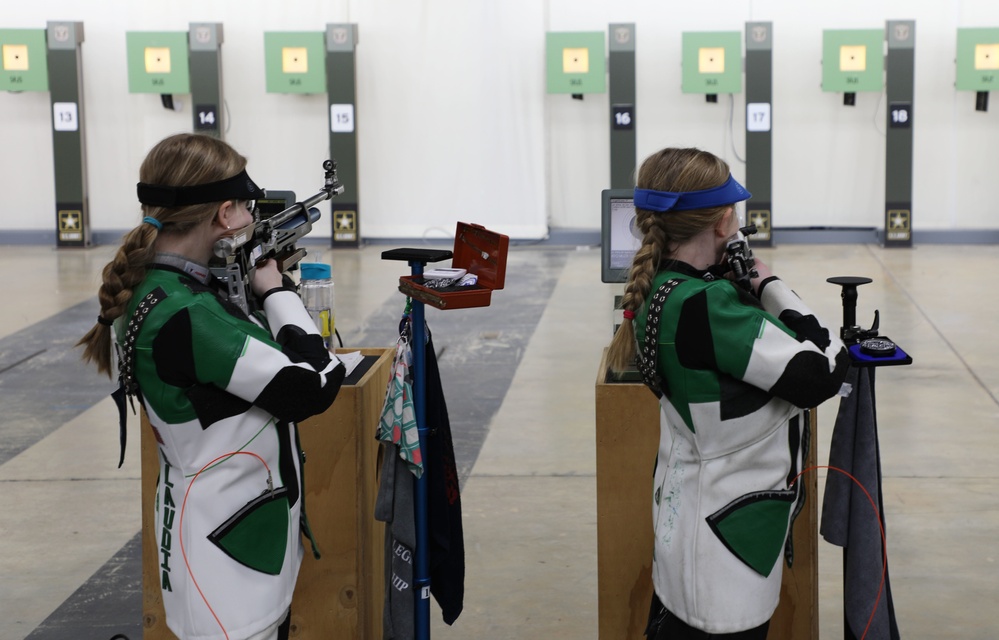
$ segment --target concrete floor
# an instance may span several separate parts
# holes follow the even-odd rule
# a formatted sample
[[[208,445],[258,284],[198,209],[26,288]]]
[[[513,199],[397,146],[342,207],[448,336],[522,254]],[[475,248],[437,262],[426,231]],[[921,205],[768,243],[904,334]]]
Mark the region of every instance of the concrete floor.
[[[594,387],[600,355],[611,335],[613,298],[622,286],[600,283],[600,248],[535,246],[511,248],[507,289],[494,293],[490,309],[451,314],[427,309],[441,365],[462,480],[467,573],[464,613],[451,628],[442,623],[434,605],[433,638],[597,638]],[[840,290],[824,281],[831,275],[861,275],[875,280],[860,289],[857,322],[868,327],[879,308],[882,330],[914,356],[913,366],[888,368],[878,373],[878,407],[891,580],[899,625],[904,638],[999,638],[999,470],[999,340],[995,339],[999,304],[991,278],[999,267],[999,247],[932,245],[888,250],[872,245],[788,245],[756,252],[834,328],[842,319]],[[110,384],[77,364],[70,345],[94,322],[98,276],[113,249],[60,250],[44,247],[0,247],[6,307],[0,324],[0,639],[110,638],[116,629],[141,629],[141,603],[134,597],[137,564],[108,561],[133,555],[140,526],[138,437],[133,437],[124,467],[117,469],[118,444]],[[380,260],[382,245],[355,250],[310,249],[311,258],[332,263],[336,285],[337,325],[346,346],[377,347],[389,345],[403,301],[395,286],[407,265]],[[842,638],[841,551],[820,542],[820,630],[824,639]],[[463,420],[475,380],[461,366],[492,367],[510,372],[498,386],[496,403],[473,420]],[[108,624],[95,631],[65,611],[74,599],[103,601]],[[818,460],[824,465],[838,400],[819,407]],[[120,597],[116,579],[130,583],[132,596]],[[81,596],[78,588],[97,582],[97,595]],[[93,389],[84,401],[73,394],[78,387]]]

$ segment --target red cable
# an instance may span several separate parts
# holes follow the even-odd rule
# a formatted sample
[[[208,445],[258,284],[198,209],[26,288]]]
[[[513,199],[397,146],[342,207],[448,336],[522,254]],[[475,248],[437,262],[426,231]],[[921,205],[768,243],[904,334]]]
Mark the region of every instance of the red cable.
[[[871,614],[860,640],[864,640],[869,630],[878,607],[883,590],[885,582],[887,567],[887,546],[884,528],[877,505],[865,487],[851,474],[840,468],[827,465],[809,467],[801,471],[792,481],[789,486],[793,486],[800,476],[808,471],[820,469],[826,469],[839,472],[850,478],[864,493],[874,510],[879,527],[882,543],[882,556],[883,564],[880,584]]]
[[[249,455],[258,459],[264,466],[270,479],[271,475],[269,467],[264,459],[259,455],[255,453],[246,451],[236,451],[227,453],[217,457],[202,467],[193,477],[186,490],[180,513],[179,524],[179,537],[182,554],[187,570],[196,589],[222,631],[227,640],[229,639],[228,633],[204,594],[195,578],[187,557],[183,541],[183,521],[187,500],[194,483],[203,472],[220,460],[238,455]]]

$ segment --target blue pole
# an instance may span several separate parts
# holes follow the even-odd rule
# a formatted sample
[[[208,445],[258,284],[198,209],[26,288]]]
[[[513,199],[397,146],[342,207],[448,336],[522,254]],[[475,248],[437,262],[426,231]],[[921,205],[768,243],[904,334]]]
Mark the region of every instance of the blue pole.
[[[424,470],[422,476],[415,481],[414,502],[416,533],[416,546],[414,563],[415,629],[415,640],[430,640],[430,585],[427,484],[428,463],[426,454],[427,448],[427,436],[425,394],[425,364],[426,360],[425,311],[424,303],[414,299],[412,303],[413,373],[414,404]],[[416,261],[410,261],[413,276],[422,276],[424,263]]]

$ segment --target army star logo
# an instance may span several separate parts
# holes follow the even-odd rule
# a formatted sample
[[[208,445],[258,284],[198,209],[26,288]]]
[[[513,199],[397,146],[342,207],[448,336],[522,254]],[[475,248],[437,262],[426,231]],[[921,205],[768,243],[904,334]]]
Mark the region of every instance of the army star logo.
[[[81,218],[80,211],[59,211],[59,221],[60,231],[76,231],[80,230]]]
[[[909,211],[905,210],[892,210],[888,212],[890,230],[891,229],[906,230],[909,228]]]
[[[335,231],[340,232],[351,232],[355,230],[356,217],[356,212],[352,211],[336,211],[334,217]]]
[[[749,223],[756,226],[761,231],[769,229],[770,223],[770,218],[769,211],[765,210],[749,210],[747,216],[748,214]]]

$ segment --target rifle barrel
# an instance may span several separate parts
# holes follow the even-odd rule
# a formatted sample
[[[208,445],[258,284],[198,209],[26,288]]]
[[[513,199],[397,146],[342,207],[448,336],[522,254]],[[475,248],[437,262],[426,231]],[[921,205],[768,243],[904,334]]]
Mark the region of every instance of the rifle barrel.
[[[274,228],[281,228],[288,222],[304,211],[309,211],[309,217],[312,222],[319,218],[313,218],[310,210],[313,205],[331,198],[333,193],[323,190],[303,201],[295,203],[290,207],[270,217],[268,220]]]

